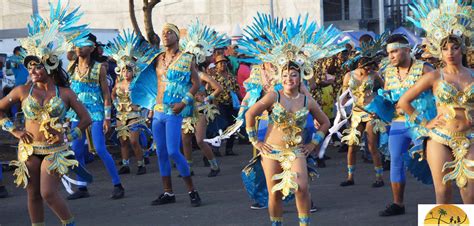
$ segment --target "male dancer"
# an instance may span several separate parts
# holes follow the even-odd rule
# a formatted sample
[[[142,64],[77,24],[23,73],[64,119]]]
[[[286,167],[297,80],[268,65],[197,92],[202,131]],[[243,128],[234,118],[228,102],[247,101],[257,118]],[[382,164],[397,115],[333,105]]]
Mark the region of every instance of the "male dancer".
[[[391,64],[384,70],[385,86],[385,96],[389,98],[392,103],[396,104],[402,95],[424,74],[434,70],[424,62],[411,58],[410,53],[411,49],[408,40],[404,35],[399,34],[395,34],[386,39],[388,56]],[[387,206],[385,210],[379,212],[379,216],[387,216],[400,215],[405,213],[405,208],[403,203],[405,184],[405,166],[403,158],[403,154],[408,152],[409,146],[414,141],[412,131],[406,124],[406,119],[403,112],[396,108],[396,114],[392,121],[389,133],[389,139],[388,143],[391,158],[390,175],[393,199],[393,203]],[[432,105],[428,104],[432,109],[435,106],[433,101]],[[429,98],[427,93],[424,98]],[[429,113],[428,108],[425,112]]]
[[[157,199],[152,202],[152,205],[161,205],[175,202],[175,196],[173,193],[171,179],[171,168],[169,160],[170,156],[175,161],[180,174],[185,181],[193,207],[197,207],[201,204],[201,200],[197,192],[194,187],[190,174],[190,169],[184,157],[180,152],[181,128],[183,118],[191,116],[193,98],[199,88],[200,84],[195,61],[192,54],[184,53],[179,50],[179,30],[177,26],[169,23],[164,26],[162,33],[162,38],[165,49],[164,53],[159,55],[155,61],[155,67],[157,79],[157,95],[152,126],[153,136],[157,146],[157,150],[160,172],[162,177],[164,192]]]

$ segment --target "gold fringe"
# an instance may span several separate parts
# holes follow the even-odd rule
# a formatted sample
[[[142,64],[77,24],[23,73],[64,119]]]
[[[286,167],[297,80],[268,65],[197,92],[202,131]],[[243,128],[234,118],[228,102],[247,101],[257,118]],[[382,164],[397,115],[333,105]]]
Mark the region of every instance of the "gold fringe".
[[[208,123],[214,120],[217,114],[218,116],[220,113],[218,109],[215,105],[211,104],[205,104],[203,107],[203,112],[206,117],[206,119]]]
[[[79,165],[78,161],[74,159],[69,159],[66,157],[70,156],[74,156],[74,152],[70,150],[66,151],[57,152],[49,155],[44,158],[52,163],[48,166],[48,173],[51,173],[51,171],[56,172],[61,175],[67,174],[69,170],[69,167],[73,167]]]
[[[17,167],[15,170],[13,175],[17,177],[16,178],[14,181],[18,188],[21,184],[23,184],[23,188],[26,188],[28,184],[28,178],[30,177],[27,166],[26,167],[25,161],[21,161],[13,160],[14,161],[10,161],[9,165],[11,166],[15,166]]]
[[[283,199],[287,196],[294,193],[298,188],[298,184],[293,180],[297,177],[297,173],[291,171],[292,166],[294,161],[298,157],[302,157],[301,153],[299,149],[293,149],[279,150],[274,150],[279,152],[277,153],[267,154],[263,154],[262,156],[275,160],[279,161],[283,171],[279,174],[273,175],[272,180],[282,180],[272,187],[272,192],[281,191],[283,196]]]
[[[456,181],[456,185],[460,188],[465,188],[469,179],[474,179],[474,172],[468,168],[474,167],[474,160],[467,159],[466,156],[469,152],[469,148],[471,145],[471,141],[465,136],[471,132],[451,132],[446,130],[436,129],[432,130],[434,131],[430,131],[430,138],[442,144],[449,146],[451,149],[454,159],[453,161],[445,162],[443,166],[442,173],[452,168],[452,171],[446,174],[443,178],[442,182],[445,184],[450,180]],[[444,134],[450,138],[448,139],[436,133]]]
[[[191,134],[195,133],[195,127],[194,129],[195,124],[195,120],[196,121],[194,117],[186,117],[188,118],[184,118],[182,122],[182,132],[185,134]]]
[[[386,128],[387,124],[381,120],[379,119],[375,119],[372,121],[373,127],[373,132],[376,133],[385,133],[387,132]]]

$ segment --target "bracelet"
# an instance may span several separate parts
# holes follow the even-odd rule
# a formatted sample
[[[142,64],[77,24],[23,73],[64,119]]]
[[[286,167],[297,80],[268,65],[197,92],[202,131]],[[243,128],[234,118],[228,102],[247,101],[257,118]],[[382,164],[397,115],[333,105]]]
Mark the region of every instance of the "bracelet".
[[[193,101],[194,100],[192,94],[191,94],[188,92],[184,98],[183,98],[181,102],[185,104],[186,105],[191,104]]]
[[[12,132],[15,128],[15,127],[12,121],[8,118],[4,118],[0,120],[0,125],[4,131]]]
[[[208,101],[211,101],[215,99],[215,96],[212,94],[211,94],[207,97]]]
[[[258,141],[257,135],[257,131],[256,131],[255,127],[246,127],[246,131],[248,135],[249,140],[252,144],[253,145],[255,146]]]
[[[70,142],[74,140],[82,138],[82,131],[79,129],[81,128],[75,127],[72,132],[68,133],[66,136],[68,141]]]
[[[110,120],[111,118],[111,106],[105,106],[104,109],[105,118],[106,120]]]
[[[188,93],[187,91],[186,96],[191,98],[192,100],[194,97],[194,95],[189,92]]]
[[[416,109],[409,117],[408,121],[411,123],[422,124],[424,120],[425,121],[426,121],[422,116]]]
[[[325,135],[322,131],[318,131],[318,132],[313,134],[312,141],[310,142],[316,145],[319,145],[324,139]]]

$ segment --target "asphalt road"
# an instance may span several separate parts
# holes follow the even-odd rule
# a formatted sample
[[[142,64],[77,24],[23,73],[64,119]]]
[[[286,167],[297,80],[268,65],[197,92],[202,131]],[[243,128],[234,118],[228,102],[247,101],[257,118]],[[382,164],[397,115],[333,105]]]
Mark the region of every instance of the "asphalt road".
[[[203,206],[195,208],[191,207],[183,181],[177,177],[178,172],[173,168],[173,184],[177,198],[177,203],[161,206],[151,206],[150,202],[163,190],[156,162],[156,155],[151,158],[151,164],[147,166],[148,173],[140,176],[133,174],[136,170],[133,164],[132,174],[122,176],[122,182],[126,190],[125,198],[118,200],[109,199],[112,188],[111,181],[101,161],[97,160],[87,166],[94,176],[94,183],[88,187],[91,197],[85,199],[70,201],[68,203],[76,219],[77,225],[265,225],[269,225],[267,210],[251,210],[249,207],[251,203],[243,187],[240,177],[240,171],[250,158],[252,153],[250,145],[237,145],[235,149],[239,156],[226,156],[218,158],[222,170],[220,176],[213,178],[206,177],[209,169],[203,166],[200,150],[193,151],[195,175],[193,179],[203,201]],[[385,171],[385,186],[381,188],[372,188],[370,184],[374,181],[373,165],[362,162],[359,158],[355,178],[355,186],[340,188],[339,183],[345,178],[346,172],[345,153],[337,153],[335,147],[327,151],[331,159],[326,161],[328,167],[319,169],[320,177],[311,183],[310,190],[314,201],[319,208],[318,212],[311,214],[312,225],[417,225],[417,204],[427,204],[434,203],[434,191],[432,186],[421,184],[408,174],[405,201],[406,199],[406,215],[384,218],[378,216],[378,212],[391,202],[391,191],[389,185],[389,172]],[[10,196],[0,200],[0,225],[29,225],[29,220],[26,203],[26,193],[23,189],[14,187],[12,172],[3,172]],[[294,202],[285,205],[284,220],[285,225],[297,225],[297,214]],[[46,225],[59,225],[59,221],[49,208],[45,208]],[[462,203],[456,189],[454,202]],[[61,187],[61,191],[66,197],[66,192]]]

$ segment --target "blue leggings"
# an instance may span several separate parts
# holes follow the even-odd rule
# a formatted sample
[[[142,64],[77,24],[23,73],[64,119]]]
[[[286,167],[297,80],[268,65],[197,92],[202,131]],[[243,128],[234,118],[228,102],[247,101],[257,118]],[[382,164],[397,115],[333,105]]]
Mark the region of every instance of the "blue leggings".
[[[3,179],[2,166],[0,163],[0,183]]]
[[[412,141],[410,134],[410,129],[405,126],[405,122],[399,121],[393,121],[389,133],[389,139],[388,144],[391,157],[390,174],[390,179],[392,183],[405,183],[405,166],[404,164],[403,155],[408,153],[409,147]]]
[[[118,174],[114,161],[112,157],[106,148],[105,137],[103,130],[103,121],[93,121],[91,125],[91,132],[94,146],[98,155],[103,162],[109,174],[112,178],[113,185],[121,184]],[[84,132],[81,139],[77,139],[73,141],[72,146],[76,158],[85,169],[86,146],[85,142],[86,136]],[[78,124],[78,122],[72,122],[72,128],[75,128]],[[77,180],[84,181],[79,175]]]
[[[190,176],[190,169],[184,157],[180,151],[181,135],[182,117],[178,115],[170,115],[160,112],[155,111],[153,119],[152,127],[153,137],[156,144],[157,149],[158,163],[161,176],[171,176],[171,167],[169,159],[171,157],[175,161],[178,170],[181,176],[185,177]]]

